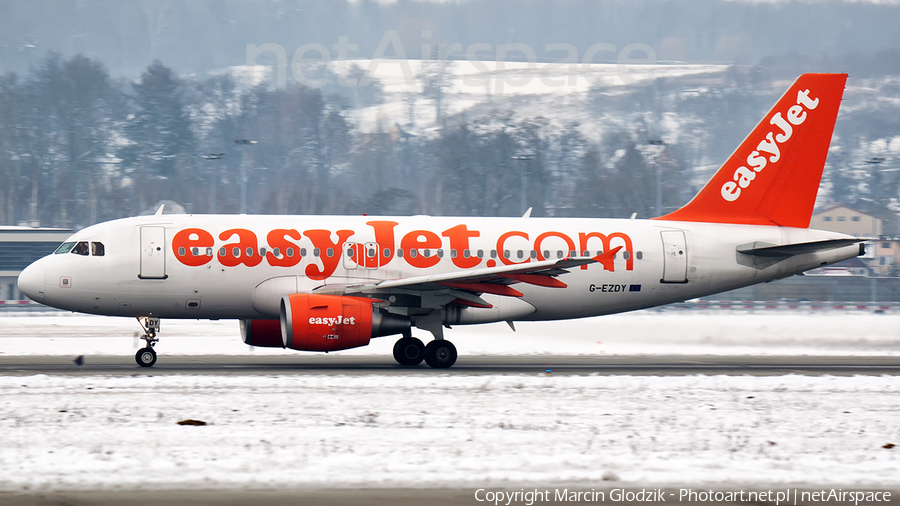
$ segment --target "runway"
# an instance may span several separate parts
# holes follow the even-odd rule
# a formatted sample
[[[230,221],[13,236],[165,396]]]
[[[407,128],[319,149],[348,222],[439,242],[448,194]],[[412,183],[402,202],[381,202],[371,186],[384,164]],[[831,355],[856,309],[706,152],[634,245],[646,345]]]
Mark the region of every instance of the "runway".
[[[160,355],[158,365],[147,369],[137,366],[130,356],[85,356],[83,366],[75,365],[75,357],[55,356],[0,356],[0,376],[41,374],[83,376],[102,375],[238,375],[257,376],[280,375],[524,375],[541,374],[564,375],[639,375],[648,376],[737,375],[770,376],[791,374],[848,376],[857,375],[900,375],[900,357],[884,356],[715,356],[663,355],[641,356],[553,356],[549,355],[460,357],[456,365],[449,369],[433,369],[423,364],[415,367],[401,367],[389,356],[367,355],[316,355],[300,354],[294,356],[210,355]]]

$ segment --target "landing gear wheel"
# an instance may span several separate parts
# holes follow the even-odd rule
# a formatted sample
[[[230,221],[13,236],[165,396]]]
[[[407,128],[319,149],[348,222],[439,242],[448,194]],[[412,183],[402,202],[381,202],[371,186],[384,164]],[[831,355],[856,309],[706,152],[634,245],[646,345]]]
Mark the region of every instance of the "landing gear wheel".
[[[414,366],[420,364],[425,357],[426,349],[425,345],[419,339],[412,337],[405,337],[398,340],[395,344],[393,350],[393,355],[395,359],[400,365],[407,366]]]
[[[138,320],[141,326],[144,330],[144,334],[139,338],[146,342],[146,347],[138,351],[135,356],[136,363],[142,367],[151,367],[157,362],[157,354],[152,348],[159,340],[156,336],[160,329],[160,321],[158,317],[148,316],[150,317],[139,317]]]
[[[157,354],[152,348],[148,347],[140,350],[136,353],[135,357],[136,363],[142,367],[152,367],[157,361]]]
[[[434,368],[448,368],[455,364],[457,357],[457,351],[454,345],[450,342],[446,340],[435,340],[428,343],[425,349],[425,355],[424,359],[427,364]]]

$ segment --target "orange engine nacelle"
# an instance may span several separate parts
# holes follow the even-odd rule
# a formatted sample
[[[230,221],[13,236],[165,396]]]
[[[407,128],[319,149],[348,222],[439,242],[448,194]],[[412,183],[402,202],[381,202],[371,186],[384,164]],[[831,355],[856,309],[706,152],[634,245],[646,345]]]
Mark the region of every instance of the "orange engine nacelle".
[[[243,342],[251,346],[262,347],[271,347],[284,348],[280,320],[240,320],[240,329]]]
[[[410,329],[410,320],[406,317],[392,314],[375,307],[370,299],[345,296],[309,294],[293,294],[283,297],[281,304],[281,317],[280,321],[284,347],[305,351],[335,351],[367,345],[372,337],[403,333]]]

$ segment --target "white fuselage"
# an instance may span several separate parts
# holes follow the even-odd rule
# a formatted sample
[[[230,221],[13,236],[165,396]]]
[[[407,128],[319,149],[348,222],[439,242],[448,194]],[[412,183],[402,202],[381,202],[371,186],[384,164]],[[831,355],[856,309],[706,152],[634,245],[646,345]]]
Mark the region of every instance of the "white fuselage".
[[[483,294],[493,308],[462,307],[447,323],[458,324],[511,320],[557,320],[615,313],[661,305],[782,278],[858,255],[858,245],[781,258],[760,258],[736,252],[738,247],[752,243],[774,245],[804,243],[849,237],[831,232],[785,227],[639,220],[534,218],[158,215],[123,219],[99,224],[75,233],[67,242],[101,242],[103,256],[68,253],[50,255],[29,266],[19,279],[24,292],[44,304],[73,311],[105,315],[208,319],[278,319],[280,298],[289,293],[306,292],[327,285],[339,286],[561,258],[591,256],[622,245],[613,261],[572,268],[558,277],[565,288],[516,283],[522,298]]]

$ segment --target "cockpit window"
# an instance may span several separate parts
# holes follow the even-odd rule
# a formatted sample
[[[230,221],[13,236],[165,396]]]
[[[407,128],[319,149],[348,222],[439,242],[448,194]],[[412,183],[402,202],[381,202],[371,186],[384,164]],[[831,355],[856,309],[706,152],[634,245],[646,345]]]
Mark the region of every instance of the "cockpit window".
[[[105,248],[103,243],[97,242],[91,242],[91,256],[104,256],[105,252]]]
[[[71,253],[85,256],[89,256],[89,249],[87,241],[81,241],[76,244],[72,249]]]
[[[77,243],[73,242],[66,242],[61,245],[54,253],[55,254],[65,254],[70,252],[75,245]]]

